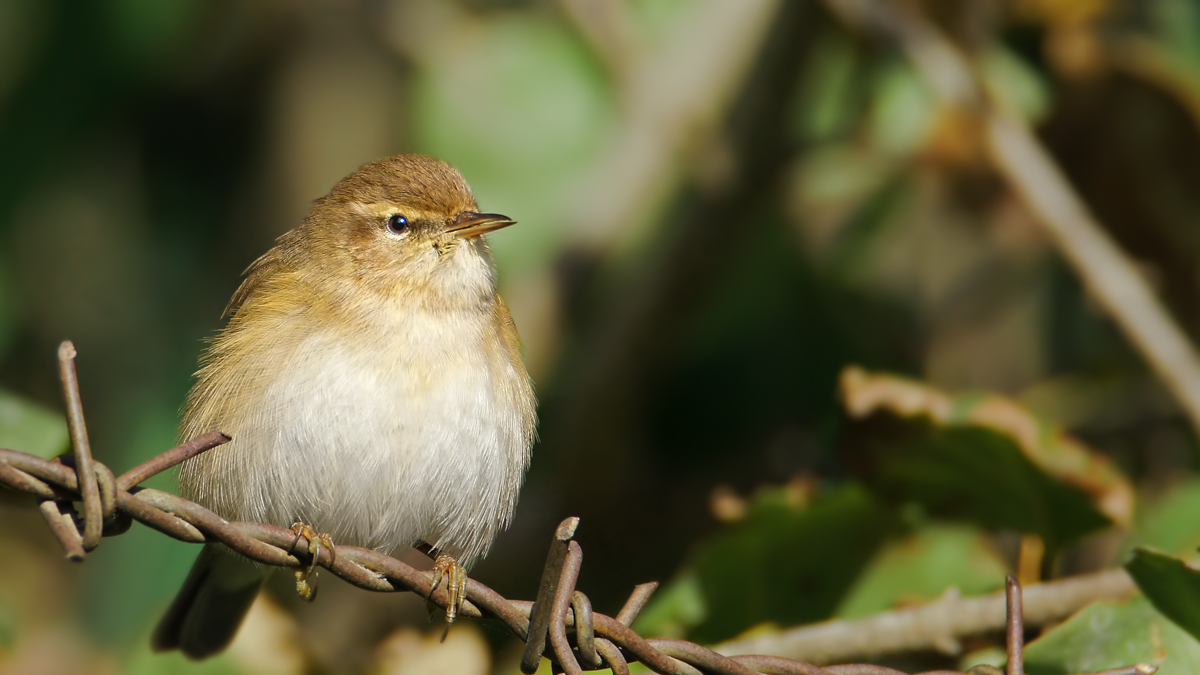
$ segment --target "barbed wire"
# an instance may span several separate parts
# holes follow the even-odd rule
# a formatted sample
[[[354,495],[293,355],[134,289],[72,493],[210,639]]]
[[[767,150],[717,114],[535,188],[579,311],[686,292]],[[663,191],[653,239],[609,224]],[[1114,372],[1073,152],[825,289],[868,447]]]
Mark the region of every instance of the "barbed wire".
[[[254,561],[278,567],[305,568],[315,563],[355,586],[375,592],[416,592],[444,608],[449,600],[444,588],[432,589],[432,576],[390,556],[371,550],[352,546],[318,547],[314,562],[306,539],[290,529],[262,523],[230,522],[198,504],[169,493],[139,486],[142,482],[190,458],[230,441],[230,436],[216,430],[167,451],[118,476],[91,456],[74,363],[76,352],[69,340],[60,346],[58,357],[73,453],[49,460],[16,450],[0,449],[0,485],[33,495],[44,518],[71,560],[80,561],[106,537],[124,534],[135,520],[176,539],[191,543],[219,542]],[[822,666],[770,655],[725,656],[698,644],[677,639],[644,638],[629,628],[656,589],[657,581],[636,586],[615,618],[593,611],[589,598],[575,587],[582,562],[582,550],[574,538],[579,518],[564,519],[554,533],[535,602],[512,600],[470,578],[460,616],[497,619],[526,644],[520,668],[527,674],[536,671],[543,657],[551,659],[557,673],[577,674],[587,670],[609,669],[616,675],[629,675],[629,662],[639,662],[660,675],[904,675],[902,671],[869,663]],[[1007,608],[1006,648],[1008,659],[1007,675],[1022,675],[1024,621],[1019,582],[1009,575],[1006,586]],[[1156,666],[1139,664],[1092,675],[1149,675],[1157,670]],[[992,666],[976,666],[966,675],[986,675],[1004,672]],[[965,675],[959,671],[934,670],[919,675]]]

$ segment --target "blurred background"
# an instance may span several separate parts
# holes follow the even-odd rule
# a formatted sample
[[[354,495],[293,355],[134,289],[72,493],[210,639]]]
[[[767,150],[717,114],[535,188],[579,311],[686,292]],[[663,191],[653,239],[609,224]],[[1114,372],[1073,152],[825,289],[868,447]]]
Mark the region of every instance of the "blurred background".
[[[1199,543],[1196,435],[1179,406],[1097,302],[987,154],[969,117],[945,106],[896,44],[849,22],[840,2],[785,0],[218,0],[5,0],[0,3],[0,446],[52,456],[67,448],[54,353],[61,339],[73,339],[94,455],[119,472],[174,445],[178,412],[203,346],[246,267],[338,180],[364,162],[399,152],[423,152],[452,162],[470,182],[482,208],[520,221],[489,238],[540,397],[540,436],[515,523],[472,576],[508,597],[532,599],[554,525],[579,515],[584,564],[580,585],[600,612],[615,613],[635,583],[668,581],[638,629],[709,642],[835,616],[859,616],[936,597],[952,585],[967,594],[996,590],[1022,563],[1046,578],[1109,567],[1137,540],[1184,553]],[[928,0],[904,4],[955,42],[999,101],[1024,120],[1192,341],[1200,339],[1200,4],[1189,0]],[[325,574],[320,601],[300,607],[284,582],[260,608],[232,652],[202,665],[149,654],[146,637],[199,550],[138,526],[70,565],[27,496],[0,496],[0,673],[515,672],[521,645],[490,622],[457,623],[446,646],[420,599],[360,592]],[[1088,489],[996,429],[883,412],[865,421],[847,413],[840,375],[851,364],[944,391],[961,410],[1001,396],[1047,429],[1067,429],[1107,483]],[[993,441],[1028,465],[1013,483],[1000,471],[939,467]],[[904,663],[954,665],[954,657],[927,653]],[[977,496],[1011,503],[1007,511],[980,507]],[[174,490],[164,475],[149,485]]]

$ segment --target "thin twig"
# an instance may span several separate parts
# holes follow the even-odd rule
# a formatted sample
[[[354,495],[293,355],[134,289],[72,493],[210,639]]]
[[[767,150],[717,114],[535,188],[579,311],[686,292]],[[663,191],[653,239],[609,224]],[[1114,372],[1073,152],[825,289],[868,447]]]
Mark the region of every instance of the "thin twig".
[[[1089,292],[1135,346],[1178,401],[1196,432],[1200,433],[1200,355],[1126,254],[1119,248],[1072,187],[1043,145],[1037,140],[1024,121],[1003,108],[975,72],[973,65],[932,23],[889,0],[825,0],[838,14],[860,27],[885,33],[897,41],[912,63],[946,105],[972,111],[982,126],[984,141],[996,170],[1049,234]]]
[[[1006,652],[1007,660],[1006,671],[1007,675],[1024,675],[1023,661],[1024,641],[1024,620],[1021,585],[1015,577],[1008,575],[1006,579]]]
[[[559,4],[596,56],[603,62],[620,91],[629,76],[634,64],[640,61],[642,43],[634,36],[634,22],[627,0],[560,0]]]
[[[1182,407],[1195,431],[1200,432],[1200,356],[1131,260],[1121,251],[1074,192],[1047,152],[1022,121],[1009,115],[993,114],[986,121],[987,140],[997,168],[1008,180],[1011,186],[1050,233],[1089,291],[1148,362]]]
[[[626,86],[617,94],[626,102],[616,136],[605,145],[607,149],[589,168],[581,172],[578,186],[571,192],[566,222],[573,223],[575,244],[587,250],[611,251],[620,239],[639,236],[632,232],[637,226],[648,222],[645,217],[654,203],[670,193],[683,177],[678,169],[716,133],[743,82],[782,3],[778,0],[706,0],[689,4],[674,31],[630,67]]]
[[[950,592],[937,600],[923,606],[879,614],[861,619],[832,621],[789,629],[776,634],[726,642],[713,647],[725,655],[767,653],[819,664],[856,659],[868,659],[890,654],[933,649],[940,645],[953,644],[961,638],[1002,632],[1006,625],[1006,599],[1004,593],[964,598]],[[1126,599],[1136,593],[1136,586],[1124,570],[1116,569],[1033,585],[1024,590],[1024,624],[1035,627],[1062,620],[1097,599]]]

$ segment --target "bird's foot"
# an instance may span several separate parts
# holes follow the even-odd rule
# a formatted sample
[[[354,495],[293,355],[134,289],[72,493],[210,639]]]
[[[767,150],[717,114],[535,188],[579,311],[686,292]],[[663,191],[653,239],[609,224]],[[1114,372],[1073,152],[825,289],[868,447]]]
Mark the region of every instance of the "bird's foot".
[[[331,558],[331,565],[336,558],[336,549],[329,534],[317,533],[314,528],[302,522],[296,522],[290,528],[296,537],[289,552],[294,551],[296,545],[302,537],[308,541],[308,551],[312,560],[308,568],[297,568],[294,572],[296,580],[296,589],[299,596],[304,600],[310,602],[316,599],[318,588],[316,572],[322,547],[329,550]]]
[[[465,568],[457,562],[455,558],[446,554],[440,554],[435,558],[433,580],[430,591],[430,596],[444,580],[447,584],[446,588],[448,599],[446,610],[446,620],[448,625],[456,619],[465,597],[468,577]]]

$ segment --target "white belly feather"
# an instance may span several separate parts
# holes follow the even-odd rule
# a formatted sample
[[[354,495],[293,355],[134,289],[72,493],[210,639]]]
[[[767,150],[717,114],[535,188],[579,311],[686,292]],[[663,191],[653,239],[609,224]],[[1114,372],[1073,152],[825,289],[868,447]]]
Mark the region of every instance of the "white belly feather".
[[[422,540],[455,557],[466,567],[483,555],[511,516],[528,458],[528,427],[514,398],[528,391],[528,384],[497,348],[480,344],[494,338],[485,322],[422,315],[423,324],[393,332],[394,343],[368,345],[357,339],[325,333],[303,339],[255,404],[240,409],[233,419],[213,420],[236,439],[213,453],[237,453],[242,462],[216,461],[202,480],[230,480],[241,506],[236,513],[223,513],[227,518],[288,525],[301,520],[339,543],[388,550]],[[192,489],[200,501],[213,488]]]

